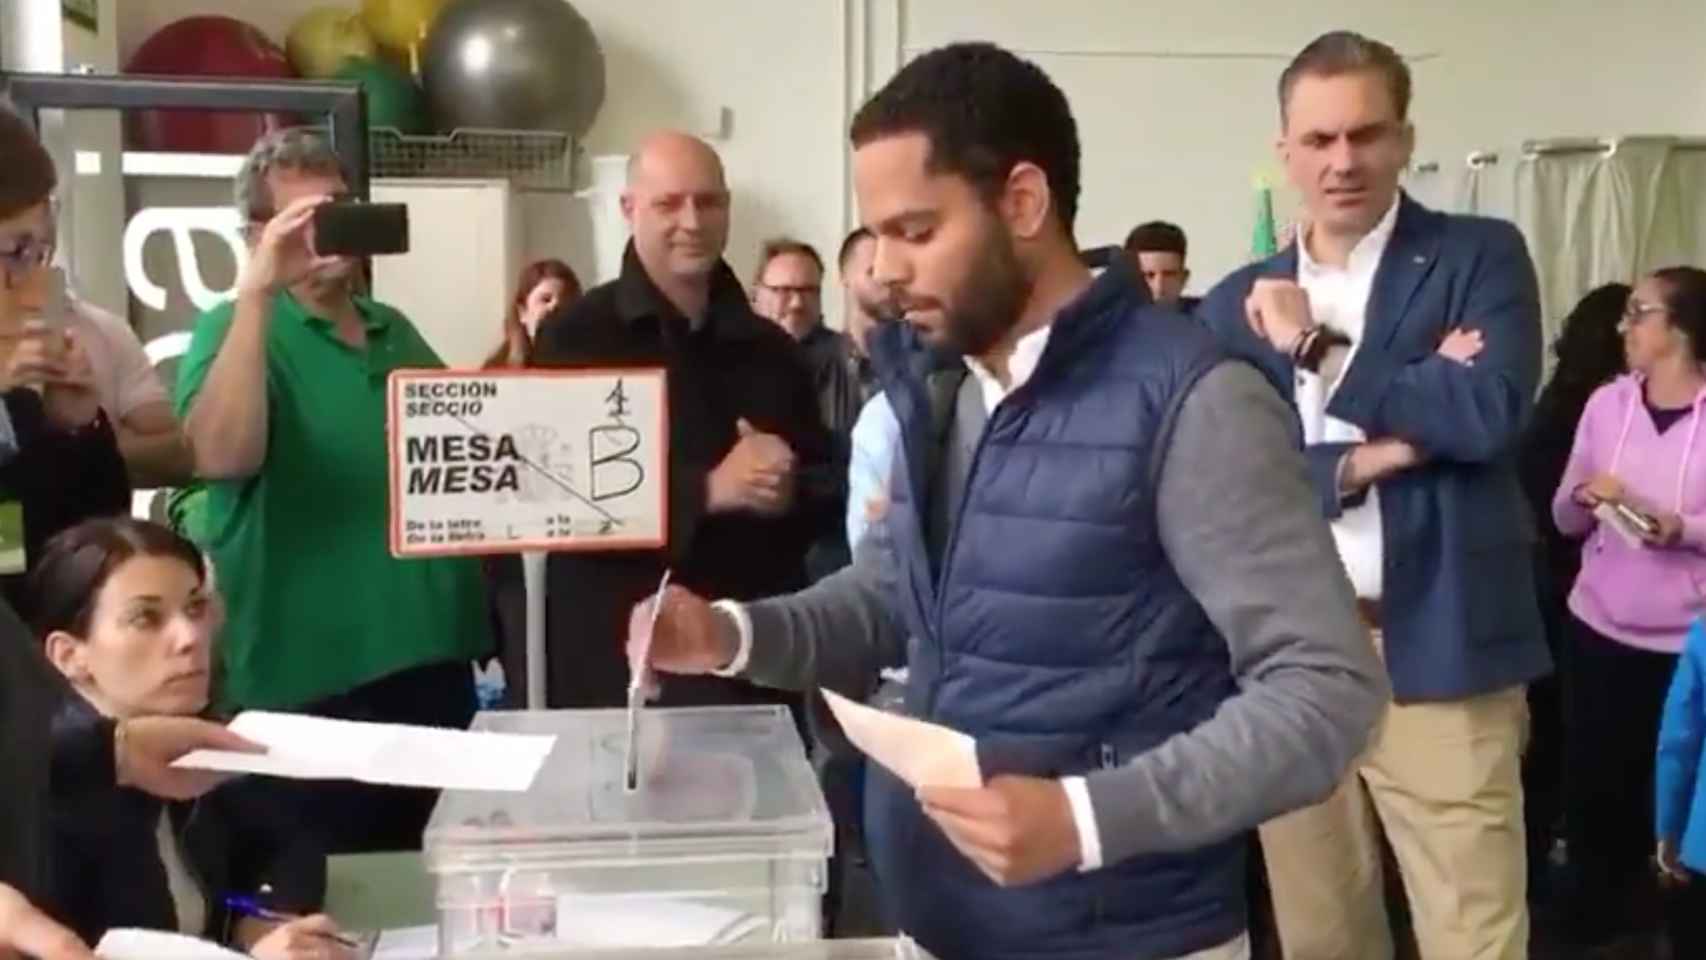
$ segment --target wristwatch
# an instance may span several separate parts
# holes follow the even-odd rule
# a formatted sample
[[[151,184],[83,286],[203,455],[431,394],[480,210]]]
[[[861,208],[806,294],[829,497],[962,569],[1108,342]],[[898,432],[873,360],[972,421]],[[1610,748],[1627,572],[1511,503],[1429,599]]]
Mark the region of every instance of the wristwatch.
[[[1305,332],[1294,349],[1293,360],[1297,367],[1311,373],[1318,373],[1330,351],[1336,347],[1349,347],[1352,343],[1348,336],[1326,325],[1318,325]]]

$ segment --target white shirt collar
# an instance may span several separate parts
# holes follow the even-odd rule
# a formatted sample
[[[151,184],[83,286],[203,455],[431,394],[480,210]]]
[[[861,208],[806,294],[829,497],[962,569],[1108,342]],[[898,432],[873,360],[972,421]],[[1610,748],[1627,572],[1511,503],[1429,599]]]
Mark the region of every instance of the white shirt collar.
[[[986,402],[986,409],[991,410],[1008,394],[1022,386],[1033,375],[1046,347],[1053,324],[1043,326],[1019,338],[1008,360],[1010,387],[1003,387],[990,370],[975,357],[965,356],[964,362],[973,375],[977,377]]]
[[[1401,192],[1374,228],[1354,245],[1347,260],[1346,270],[1353,272],[1363,269],[1372,270],[1378,263],[1394,231],[1402,196]],[[1306,243],[1305,226],[1300,224],[1295,229],[1294,243],[1298,252],[1299,273],[1317,273],[1335,268],[1321,264],[1313,258]]]

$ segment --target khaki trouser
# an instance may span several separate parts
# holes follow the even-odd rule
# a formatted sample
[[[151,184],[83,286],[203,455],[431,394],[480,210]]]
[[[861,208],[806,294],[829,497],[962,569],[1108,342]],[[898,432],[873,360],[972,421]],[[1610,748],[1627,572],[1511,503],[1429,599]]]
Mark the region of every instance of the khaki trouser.
[[[1247,935],[1241,935],[1233,940],[1221,945],[1191,954],[1177,960],[1250,960],[1250,943]]]
[[[1403,879],[1422,960],[1527,960],[1530,924],[1526,904],[1526,859],[1520,765],[1527,721],[1525,691],[1516,687],[1460,701],[1390,706],[1365,755],[1333,795],[1321,804],[1280,817],[1260,829],[1280,937],[1286,960],[1390,960],[1394,948],[1385,908],[1379,830],[1383,827]]]

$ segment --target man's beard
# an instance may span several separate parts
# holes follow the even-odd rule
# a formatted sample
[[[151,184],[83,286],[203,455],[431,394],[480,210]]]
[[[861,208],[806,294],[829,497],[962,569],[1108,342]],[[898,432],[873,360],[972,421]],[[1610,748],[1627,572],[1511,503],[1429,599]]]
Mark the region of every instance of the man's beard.
[[[960,288],[954,291],[945,310],[941,337],[942,345],[963,355],[977,356],[985,353],[1013,328],[1031,291],[1032,281],[1019,262],[1011,237],[998,222],[992,224],[984,241],[979,259],[968,272]]]

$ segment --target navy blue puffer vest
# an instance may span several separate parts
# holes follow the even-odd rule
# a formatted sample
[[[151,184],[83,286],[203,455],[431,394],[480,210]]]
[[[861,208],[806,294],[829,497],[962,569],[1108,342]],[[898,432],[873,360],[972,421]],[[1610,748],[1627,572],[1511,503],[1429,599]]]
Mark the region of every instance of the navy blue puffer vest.
[[[1123,264],[1109,269],[1057,317],[1035,375],[990,412],[941,556],[933,566],[926,537],[933,444],[939,443],[922,361],[902,351],[900,331],[885,331],[873,348],[904,437],[887,522],[899,569],[896,607],[911,638],[909,712],[977,736],[983,775],[1073,776],[1124,762],[1205,721],[1234,690],[1226,646],[1172,569],[1159,540],[1155,501],[1160,464],[1176,409],[1197,379],[1222,358],[1211,333],[1178,313],[1149,305],[1141,285]],[[907,789],[873,765],[873,854],[891,917],[942,960],[1067,958],[1137,960],[1182,956],[1230,940],[1244,929],[1242,837],[1183,854],[1145,855],[1103,869],[1015,889],[998,889],[950,846]]]

